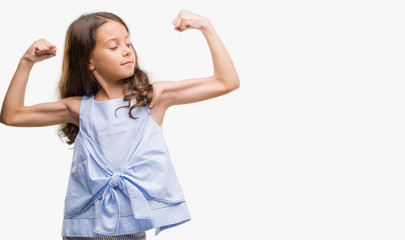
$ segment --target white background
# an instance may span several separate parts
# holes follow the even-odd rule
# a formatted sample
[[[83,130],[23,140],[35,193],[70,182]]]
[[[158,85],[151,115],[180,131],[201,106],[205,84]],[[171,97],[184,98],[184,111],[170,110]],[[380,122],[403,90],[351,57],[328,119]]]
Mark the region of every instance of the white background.
[[[17,1],[1,3],[0,27],[0,100],[4,97],[20,57],[35,39],[44,38],[58,46],[57,56],[36,65],[31,73],[25,99],[25,105],[57,100],[57,84],[60,78],[65,33],[70,23],[83,13],[104,10],[120,15],[129,26],[133,44],[139,55],[139,64],[150,74],[151,80],[179,80],[213,75],[213,67],[208,46],[200,31],[193,29],[180,33],[173,29],[172,21],[182,8],[208,17],[230,53],[241,81],[240,88],[226,95],[201,102],[171,107],[168,111],[163,125],[165,137],[193,219],[184,225],[163,232],[157,237],[148,231],[148,239],[172,240],[187,239],[273,239],[277,240],[316,239],[405,239],[404,174],[405,115],[404,111],[405,17],[402,1],[368,1],[364,0],[316,1],[285,0],[281,1],[221,1],[215,0],[193,1]],[[72,154],[71,148],[56,136],[57,126],[34,128],[19,128],[0,125],[1,188],[0,207],[3,239],[60,239],[64,202]]]

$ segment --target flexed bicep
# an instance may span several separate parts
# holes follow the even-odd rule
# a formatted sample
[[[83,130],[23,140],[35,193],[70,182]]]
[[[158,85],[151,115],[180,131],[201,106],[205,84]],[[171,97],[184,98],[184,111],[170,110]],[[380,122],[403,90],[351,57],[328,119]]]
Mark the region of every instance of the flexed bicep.
[[[164,89],[162,93],[161,100],[165,102],[168,107],[173,105],[186,104],[205,100],[223,95],[232,91],[233,89],[226,86],[214,76],[199,78],[194,78],[185,80],[177,81],[164,81]]]
[[[12,114],[6,118],[2,118],[2,123],[9,126],[26,127],[35,127],[46,126],[65,123],[73,123],[77,125],[79,124],[79,115],[80,101],[79,97],[70,97],[54,102],[49,102],[41,103],[29,106],[23,106],[19,108]]]

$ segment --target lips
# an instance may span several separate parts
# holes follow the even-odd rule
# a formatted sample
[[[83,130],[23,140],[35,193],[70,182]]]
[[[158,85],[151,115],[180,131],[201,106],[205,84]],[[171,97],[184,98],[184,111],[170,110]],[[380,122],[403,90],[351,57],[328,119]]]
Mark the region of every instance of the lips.
[[[124,66],[131,65],[133,64],[133,61],[128,61],[126,62],[120,65]]]

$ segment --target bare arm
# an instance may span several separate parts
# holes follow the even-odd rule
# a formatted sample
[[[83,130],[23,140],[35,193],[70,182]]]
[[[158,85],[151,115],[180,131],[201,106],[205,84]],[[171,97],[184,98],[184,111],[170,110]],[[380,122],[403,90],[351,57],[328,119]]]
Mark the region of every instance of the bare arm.
[[[56,102],[42,103],[30,106],[24,106],[24,100],[27,83],[30,72],[35,63],[46,59],[56,55],[56,47],[43,39],[41,39],[36,41],[31,45],[22,58],[21,58],[16,71],[10,83],[8,90],[4,99],[1,111],[0,119],[3,124],[11,126],[24,126],[28,127],[39,126],[44,126],[68,122],[76,122],[72,110],[75,98],[67,98]]]
[[[155,82],[154,86],[159,93],[160,91],[160,97],[156,100],[165,105],[166,108],[173,105],[190,103],[208,99],[223,95],[239,88],[240,82],[231,58],[224,45],[209,20],[204,17],[197,15],[185,10],[181,10],[179,14],[173,22],[175,29],[181,32],[190,28],[200,29],[207,41],[211,54],[214,67],[214,75],[209,77],[195,78],[179,81],[163,81]]]

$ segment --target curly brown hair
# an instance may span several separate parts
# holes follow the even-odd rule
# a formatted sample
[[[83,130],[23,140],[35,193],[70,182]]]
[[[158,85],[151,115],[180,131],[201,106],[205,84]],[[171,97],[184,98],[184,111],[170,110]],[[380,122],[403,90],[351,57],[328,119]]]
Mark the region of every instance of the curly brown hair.
[[[121,23],[129,33],[128,27],[121,18],[114,14],[109,12],[96,12],[82,15],[71,24],[68,29],[66,35],[61,78],[58,85],[59,91],[59,98],[62,99],[73,96],[79,96],[96,94],[100,88],[99,84],[88,67],[90,60],[90,56],[95,47],[96,41],[96,33],[99,27],[108,21],[115,21]],[[141,106],[149,106],[152,100],[154,91],[153,87],[149,80],[148,74],[139,68],[138,61],[138,56],[134,48],[135,58],[135,67],[134,75],[123,80],[125,84],[124,91],[128,93],[123,100],[128,101],[128,105],[122,106],[116,109],[123,108],[129,108],[129,116],[134,119],[138,119],[130,112],[135,108]],[[58,132],[59,137],[67,137],[66,143],[70,145],[73,144],[80,128],[72,123],[65,123],[60,125]],[[136,98],[136,103],[130,106],[130,100]]]

